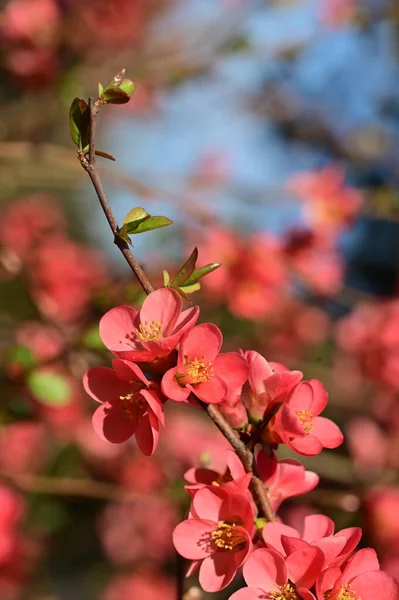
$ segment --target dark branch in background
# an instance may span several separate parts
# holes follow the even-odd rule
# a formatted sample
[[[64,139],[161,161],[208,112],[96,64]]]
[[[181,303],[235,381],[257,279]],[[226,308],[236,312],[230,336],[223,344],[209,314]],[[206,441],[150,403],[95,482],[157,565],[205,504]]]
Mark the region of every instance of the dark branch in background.
[[[79,151],[78,156],[81,164],[90,177],[100,203],[114,236],[114,242],[120,250],[144,290],[148,294],[155,290],[131,252],[127,244],[119,235],[119,229],[106,195],[96,168],[95,147],[95,120],[101,104],[99,100],[94,101],[90,97],[89,102],[89,149],[88,154]],[[251,488],[260,515],[270,521],[275,520],[275,515],[269,500],[266,489],[261,479],[257,476],[253,453],[248,449],[237,433],[229,424],[216,406],[203,404],[204,409],[215,424],[232,446],[243,465],[246,473],[252,473]]]

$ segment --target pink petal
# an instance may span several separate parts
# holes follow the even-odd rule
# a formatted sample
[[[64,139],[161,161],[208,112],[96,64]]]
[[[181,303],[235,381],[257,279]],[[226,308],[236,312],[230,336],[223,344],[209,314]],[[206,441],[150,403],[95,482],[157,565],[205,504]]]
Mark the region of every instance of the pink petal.
[[[291,391],[301,380],[303,376],[302,372],[298,371],[288,371],[280,373],[275,373],[265,381],[265,392],[270,399],[271,400],[284,399],[281,397],[286,397]]]
[[[241,461],[233,450],[226,450],[226,458],[227,466],[233,479],[237,479],[245,475],[245,470]]]
[[[220,518],[220,511],[227,494],[225,494],[220,490],[211,490],[204,488],[197,492],[193,500],[193,508],[198,517],[204,519],[211,520],[217,523],[220,520],[224,520]]]
[[[92,418],[92,422],[94,430],[99,437],[113,443],[120,443],[124,442],[134,434],[137,424],[136,422],[125,418],[123,410],[108,403],[104,403],[95,410]]]
[[[240,589],[230,596],[229,600],[264,600],[265,596],[265,592],[263,590],[252,587],[248,587]]]
[[[141,390],[141,396],[145,399],[149,406],[151,410],[163,426],[165,426],[164,414],[162,402],[159,396],[155,390],[147,390],[143,389],[145,390]]]
[[[120,306],[112,309],[105,314],[100,321],[99,326],[100,337],[107,348],[113,352],[130,351],[137,348],[136,329],[136,319],[138,314],[137,310],[127,306]],[[135,341],[133,342],[130,338],[131,336]]]
[[[194,306],[182,312],[178,318],[176,323],[174,327],[173,333],[182,335],[188,331],[193,328],[198,319],[200,310],[198,306]]]
[[[227,394],[227,387],[223,380],[216,375],[214,375],[208,383],[201,383],[197,385],[193,386],[189,386],[194,394],[196,396],[201,400],[209,404],[217,404],[223,401]]]
[[[285,552],[282,543],[282,535],[284,535],[293,538],[300,538],[299,532],[295,529],[287,525],[281,523],[277,522],[270,522],[266,524],[262,531],[262,536],[266,545],[276,550],[285,556]]]
[[[175,291],[169,288],[160,288],[148,295],[143,304],[140,310],[140,323],[144,325],[146,323],[150,324],[154,321],[162,325],[162,336],[165,338],[171,333],[181,312],[182,306],[182,300],[179,294]]]
[[[199,560],[204,558],[210,554],[210,545],[209,541],[211,532],[217,528],[217,523],[208,520],[193,518],[180,522],[173,531],[173,544],[178,553],[184,557],[193,560]]]
[[[303,425],[299,419],[295,411],[294,412],[286,402],[281,407],[277,414],[276,423],[276,427],[279,434],[284,440],[288,437],[304,437],[306,434]]]
[[[196,561],[192,561],[192,562],[186,573],[186,578],[190,577],[198,571],[200,567],[202,560],[194,560]]]
[[[334,535],[335,524],[331,519],[324,515],[316,514],[318,515],[309,515],[305,517],[304,522],[304,526],[303,539],[310,543],[311,543],[325,537]]]
[[[137,381],[142,383],[148,387],[150,385],[150,381],[146,378],[143,372],[138,365],[130,361],[117,358],[112,360],[112,365],[115,372],[120,379],[126,381]]]
[[[284,551],[284,555],[288,556],[294,552],[298,550],[303,548],[307,548],[309,545],[307,542],[299,538],[288,537],[282,534],[281,539],[281,543]]]
[[[132,386],[125,381],[121,381],[113,370],[107,367],[95,367],[88,370],[83,377],[83,385],[86,392],[95,400],[99,402],[106,402],[128,394],[132,390]]]
[[[215,325],[211,323],[205,323],[195,327],[183,336],[180,343],[179,357],[187,357],[187,360],[190,361],[196,358],[203,358],[205,362],[213,361],[219,353],[223,339],[220,329]]]
[[[342,572],[346,582],[349,581],[355,577],[368,571],[379,571],[379,563],[377,555],[374,549],[370,548],[365,548],[355,553],[347,562]]]
[[[337,557],[342,551],[345,546],[346,542],[345,538],[337,533],[337,535],[320,539],[316,542],[313,544],[322,550],[325,558],[323,569],[327,568],[333,565]]]
[[[354,591],[356,596],[360,597],[363,600],[375,600],[379,599],[388,600],[398,600],[399,596],[399,583],[390,575],[382,571],[376,571],[364,573],[351,581],[350,584]]]
[[[289,555],[286,560],[286,564],[288,571],[288,577],[299,587],[310,588],[319,576],[322,570],[324,562],[324,556],[321,550],[313,546],[309,546],[306,548],[302,548]]]
[[[319,578],[316,583],[316,590],[318,597],[323,597],[328,591],[333,589],[337,581],[341,576],[341,570],[337,567],[329,568],[322,572]]]
[[[277,584],[279,586],[286,584],[288,580],[287,568],[283,556],[274,550],[262,548],[254,551],[243,567],[243,572],[244,578],[248,586],[262,589],[267,592],[273,590]]]
[[[273,375],[273,370],[265,358],[255,351],[247,351],[244,356],[248,364],[249,370],[249,383],[251,390],[255,392],[257,395],[262,393],[265,391],[264,386],[264,381],[269,377]]]
[[[318,415],[324,410],[327,405],[328,401],[328,394],[326,389],[322,383],[319,380],[313,379],[308,382],[311,386],[313,390],[313,401],[310,410],[313,415]]]
[[[342,444],[343,440],[343,435],[341,431],[337,425],[332,421],[326,418],[322,417],[315,417],[313,420],[313,424],[312,435],[318,438],[323,445],[323,447],[330,448],[335,448]]]
[[[316,598],[313,594],[313,593],[308,590],[304,588],[298,588],[297,591],[302,600],[316,600]]]
[[[161,387],[163,394],[168,398],[176,401],[183,402],[187,399],[191,392],[191,390],[186,387],[181,387],[176,381],[175,376],[177,371],[177,367],[167,370],[162,379]]]
[[[287,443],[293,450],[302,455],[307,456],[313,456],[319,454],[323,450],[323,446],[319,439],[312,435],[309,435],[304,437],[298,437],[288,440]]]
[[[263,481],[268,483],[268,485],[272,485],[272,482],[274,482],[274,476],[278,476],[279,464],[280,464],[273,452],[271,457],[261,448],[256,454],[256,462],[259,472],[260,476]]]
[[[159,438],[159,426],[157,418],[149,411],[147,415],[140,421],[135,432],[136,441],[139,448],[145,456],[151,456],[155,452]]]
[[[310,410],[312,406],[313,402],[314,394],[312,386],[309,382],[305,381],[298,384],[294,389],[290,397],[287,402],[289,406],[293,411],[306,410]]]
[[[338,560],[341,559],[341,560],[350,554],[357,546],[362,536],[362,529],[359,527],[354,527],[350,528],[347,528],[340,531],[335,535],[345,539],[346,543],[339,556],[338,555]]]
[[[199,577],[199,581],[202,588],[207,592],[216,592],[227,587],[234,577],[237,570],[234,561],[234,553],[226,552],[216,552],[216,553],[204,559],[200,568]]]
[[[188,482],[193,484],[200,483],[206,485],[210,485],[220,477],[219,473],[213,470],[204,468],[192,468],[185,472],[184,477]]]
[[[247,379],[248,375],[248,369],[247,364],[242,356],[240,356],[237,352],[223,353],[216,357],[213,363],[215,373],[224,381],[229,388],[237,388],[243,385]]]
[[[225,498],[219,512],[219,519],[225,521],[232,521],[235,517],[239,516],[243,523],[243,526],[247,531],[252,532],[254,527],[252,506],[248,498],[245,496],[225,493]]]

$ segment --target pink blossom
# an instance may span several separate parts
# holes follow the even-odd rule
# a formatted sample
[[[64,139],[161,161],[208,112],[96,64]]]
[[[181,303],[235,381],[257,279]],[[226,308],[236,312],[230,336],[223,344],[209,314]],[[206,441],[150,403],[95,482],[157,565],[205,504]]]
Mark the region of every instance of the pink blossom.
[[[334,567],[324,572],[317,583],[318,599],[323,600],[328,596],[328,600],[342,600],[347,598],[357,600],[375,600],[380,598],[386,600],[399,600],[399,584],[391,575],[379,570],[379,563],[375,551],[370,548],[365,548],[355,553],[345,564],[342,569]]]
[[[312,380],[308,382],[301,382],[296,386],[273,420],[273,428],[283,442],[295,451],[303,455],[316,455],[324,448],[335,448],[343,442],[343,436],[337,425],[328,419],[318,416],[327,405],[328,395],[323,385],[317,380]]]
[[[362,532],[360,528],[348,528],[340,531],[334,535],[334,521],[323,515],[310,515],[304,518],[303,530],[302,533],[292,527],[279,522],[267,523],[262,531],[263,538],[267,546],[276,550],[285,556],[290,554],[294,551],[309,544],[319,548],[323,553],[323,569],[343,562],[356,547],[360,539]]]
[[[193,499],[190,518],[178,524],[173,533],[173,542],[176,549],[182,556],[194,561],[189,573],[199,568],[199,579],[201,587],[208,592],[216,592],[226,587],[233,579],[238,569],[247,559],[252,551],[252,536],[254,532],[252,507],[248,499],[240,495],[227,493],[223,490],[212,490],[208,488],[203,488],[196,493]]]
[[[168,398],[178,401],[186,401],[191,393],[201,400],[207,403],[219,403],[226,399],[229,389],[235,389],[240,386],[246,381],[248,370],[244,359],[236,352],[219,354],[222,343],[222,333],[218,327],[210,323],[206,323],[196,327],[183,336],[180,343],[177,362],[177,367],[173,368],[166,372],[162,380],[162,391]]]
[[[299,371],[290,371],[282,365],[274,363],[270,363],[262,356],[258,352],[252,351],[247,351],[244,355],[249,367],[249,374],[248,378],[250,389],[250,399],[248,409],[251,418],[256,421],[263,420],[267,412],[275,407],[277,403],[283,402],[294,387],[301,381],[303,374]]]
[[[166,577],[160,570],[153,568],[141,569],[138,573],[136,567],[132,572],[120,574],[113,578],[106,587],[103,598],[103,600],[124,600],[128,599],[153,600],[175,600],[176,594],[176,585],[174,581]]]
[[[100,322],[100,335],[106,347],[119,357],[137,362],[150,362],[167,355],[174,350],[183,335],[194,327],[199,315],[199,307],[195,306],[182,312],[182,299],[176,291],[168,288],[161,288],[148,295],[139,311],[127,306],[121,306],[110,310],[103,316]]]
[[[243,568],[244,579],[249,587],[240,589],[231,596],[229,600],[260,600],[266,598],[281,600],[301,599],[306,600],[314,599],[313,595],[309,590],[314,584],[321,571],[323,563],[323,553],[317,548],[308,545],[292,553],[286,560],[280,553],[271,549],[259,549],[254,552],[245,564]]]
[[[207,486],[216,486],[231,493],[244,494],[248,488],[251,477],[251,473],[246,473],[242,463],[233,450],[227,450],[226,455],[227,468],[224,473],[220,473],[213,469],[201,468],[194,468],[187,471],[184,476],[189,485],[184,488],[193,495],[200,489]]]
[[[274,454],[270,458],[265,451],[261,449],[256,456],[256,462],[260,476],[267,488],[270,501],[274,510],[277,511],[281,503],[287,498],[306,493],[315,488],[319,482],[319,478],[317,474],[311,471],[307,471],[303,465],[297,461],[292,459],[288,459],[278,460]]]
[[[113,369],[102,367],[95,367],[86,372],[83,381],[86,392],[102,405],[93,414],[93,428],[99,436],[113,443],[122,443],[134,435],[141,451],[148,456],[154,454],[158,441],[160,424],[164,425],[164,417],[161,397],[154,383],[149,381],[138,366],[125,360],[116,359],[112,361]]]

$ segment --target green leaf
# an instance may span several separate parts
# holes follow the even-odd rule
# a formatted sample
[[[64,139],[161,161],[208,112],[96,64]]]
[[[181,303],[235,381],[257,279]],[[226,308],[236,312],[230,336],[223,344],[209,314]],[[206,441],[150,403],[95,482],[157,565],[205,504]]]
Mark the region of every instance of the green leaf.
[[[45,405],[56,407],[67,405],[70,401],[71,397],[71,387],[68,381],[62,376],[53,372],[36,370],[29,375],[26,382],[30,392],[35,398],[39,402]]]
[[[102,96],[103,100],[107,103],[116,104],[124,104],[130,101],[130,96],[122,90],[117,87],[112,86],[106,88]]]
[[[192,293],[201,289],[201,286],[199,282],[195,282],[197,283],[191,284],[189,285],[185,284],[179,287],[187,294],[188,294]]]
[[[136,207],[132,209],[131,209],[127,215],[125,217],[123,223],[125,224],[134,223],[138,224],[146,220],[152,216],[146,212],[144,208],[140,207]]]
[[[116,160],[113,156],[103,151],[97,150],[95,150],[95,154],[100,157],[105,158],[109,160],[114,161]]]
[[[132,244],[131,240],[127,232],[127,226],[125,223],[119,230],[118,235],[122,240],[128,244]]]
[[[130,96],[132,94],[133,94],[135,90],[135,86],[134,82],[128,79],[123,79],[123,80],[120,85],[119,88],[120,89]]]
[[[114,87],[119,88],[124,78],[124,76],[126,71],[127,70],[123,68],[122,70],[117,73],[107,88],[110,87]]]
[[[168,287],[169,285],[170,280],[170,276],[168,272],[165,270],[163,270],[163,279],[164,287]]]
[[[185,283],[186,285],[190,285],[195,283],[201,278],[215,270],[221,266],[221,264],[219,263],[212,263],[199,268],[194,270],[189,279]]]
[[[89,144],[89,109],[87,104],[83,99],[75,98],[71,105],[69,113],[69,126],[71,138],[80,151]]]
[[[190,297],[182,288],[170,285],[169,288],[175,290],[183,299],[189,301],[190,303],[192,302]]]
[[[106,349],[102,341],[99,333],[99,329],[98,325],[92,325],[85,331],[82,337],[82,342],[85,347],[95,350],[101,350]]]
[[[137,222],[130,222],[126,224],[126,230],[128,234],[137,234],[146,232],[152,230],[157,229],[171,225],[173,221],[163,216],[151,216],[138,223]]]
[[[101,83],[98,83],[98,96],[101,97],[104,91],[104,88]]]
[[[190,278],[195,269],[196,262],[198,258],[198,250],[196,246],[187,260],[183,265],[175,276],[171,281],[171,285],[176,286],[174,287],[179,287],[186,283]]]
[[[7,363],[16,364],[23,369],[29,369],[36,366],[37,362],[35,357],[31,350],[27,347],[22,345],[16,345],[8,350],[5,357],[5,362]]]

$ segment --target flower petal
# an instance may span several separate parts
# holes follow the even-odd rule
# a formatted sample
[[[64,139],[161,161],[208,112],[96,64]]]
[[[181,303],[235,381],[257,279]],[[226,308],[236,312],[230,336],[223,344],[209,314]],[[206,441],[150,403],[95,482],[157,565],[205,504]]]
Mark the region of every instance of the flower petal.
[[[122,408],[119,408],[108,403],[104,403],[93,413],[92,422],[94,430],[99,437],[113,443],[120,443],[124,442],[134,434],[137,424],[136,422],[125,418]]]
[[[136,441],[139,448],[145,456],[151,456],[155,451],[158,443],[159,435],[159,427],[158,420],[150,410],[147,415],[140,421],[135,432]]]
[[[306,410],[310,410],[312,406],[313,402],[314,394],[312,386],[309,382],[305,381],[300,383],[296,386],[292,392],[290,397],[287,402],[290,408],[294,411]]]
[[[126,360],[116,358],[112,360],[112,365],[115,372],[120,379],[126,381],[137,381],[142,383],[148,387],[150,385],[150,381],[146,378],[143,372],[138,365],[133,362]]]
[[[108,349],[115,353],[122,351],[138,349],[139,345],[136,338],[136,331],[138,311],[128,306],[120,306],[112,309],[105,314],[101,319],[99,325],[100,336],[103,342]]]
[[[165,425],[163,406],[161,400],[159,396],[155,390],[147,390],[143,389],[145,390],[141,390],[141,396],[145,399],[149,406],[151,411],[153,412],[155,416],[160,422],[164,427]]]
[[[161,387],[163,394],[169,399],[181,402],[185,402],[192,391],[186,387],[182,387],[176,382],[175,375],[177,371],[177,367],[167,370],[162,379]]]
[[[313,379],[308,382],[311,386],[313,391],[313,400],[311,405],[310,410],[313,415],[318,415],[324,410],[327,405],[328,401],[328,393],[326,389],[322,383],[319,380]]]
[[[255,550],[243,567],[243,572],[244,578],[248,586],[262,589],[267,592],[274,589],[276,585],[281,586],[287,583],[288,579],[288,573],[284,557],[273,549],[261,549]]]
[[[335,448],[342,444],[344,438],[342,433],[338,426],[332,421],[326,418],[322,417],[315,417],[313,420],[313,424],[312,435],[320,440],[324,447],[329,448]]]
[[[215,375],[206,383],[201,383],[195,386],[188,386],[192,391],[194,395],[204,402],[211,404],[217,404],[222,402],[225,398],[227,394],[227,387],[224,381]]]
[[[303,437],[296,437],[287,441],[287,443],[293,450],[302,455],[307,456],[313,456],[319,454],[323,450],[323,446],[321,442],[314,435],[308,435]]]
[[[315,515],[309,515],[305,517],[304,522],[304,526],[303,539],[309,543],[311,543],[325,537],[334,535],[335,524],[331,519],[324,515],[317,514]]]
[[[267,523],[263,528],[262,532],[262,536],[265,543],[268,547],[274,549],[283,555],[285,555],[285,551],[282,545],[282,536],[284,535],[291,538],[300,538],[299,532],[294,528],[276,521]]]
[[[227,587],[234,577],[237,570],[232,553],[228,552],[216,552],[216,553],[204,559],[200,568],[199,577],[199,581],[202,588],[207,592],[216,592]]]
[[[148,295],[144,301],[140,311],[140,324],[150,324],[154,321],[162,325],[162,336],[165,338],[171,333],[181,312],[182,306],[182,300],[180,296],[176,291],[169,288],[160,288]]]
[[[398,600],[399,596],[399,583],[390,575],[382,571],[374,571],[364,573],[351,581],[350,584],[356,596],[361,598],[363,600],[374,600],[378,599],[389,600]]]
[[[240,589],[234,593],[230,596],[229,600],[264,600],[265,596],[265,592],[260,589],[252,587],[246,587]]]
[[[99,402],[107,402],[129,393],[132,387],[131,384],[125,381],[121,381],[113,370],[107,367],[93,367],[86,372],[83,377],[83,385],[86,392],[95,400]]]
[[[248,369],[247,364],[243,357],[235,351],[218,355],[213,362],[214,370],[218,377],[220,377],[226,384],[228,388],[237,388],[243,385],[247,379],[248,375]]]
[[[322,570],[324,562],[324,556],[322,552],[319,548],[309,545],[308,547],[299,549],[288,556],[286,560],[286,564],[288,571],[288,576],[298,587],[311,588],[320,574]]]
[[[187,357],[187,360],[190,361],[196,358],[203,357],[204,361],[213,361],[219,353],[223,339],[220,329],[215,325],[211,323],[205,323],[195,327],[183,336],[181,340],[179,352],[179,361],[183,357]]]
[[[193,518],[180,522],[173,531],[173,544],[178,553],[184,557],[193,560],[199,560],[209,556],[210,550],[209,538],[212,531],[217,528],[217,523],[203,519]]]
[[[220,519],[220,511],[227,494],[222,492],[221,490],[212,490],[205,488],[198,491],[195,496],[192,503],[194,511],[198,516],[200,518],[211,520],[217,523]]]

